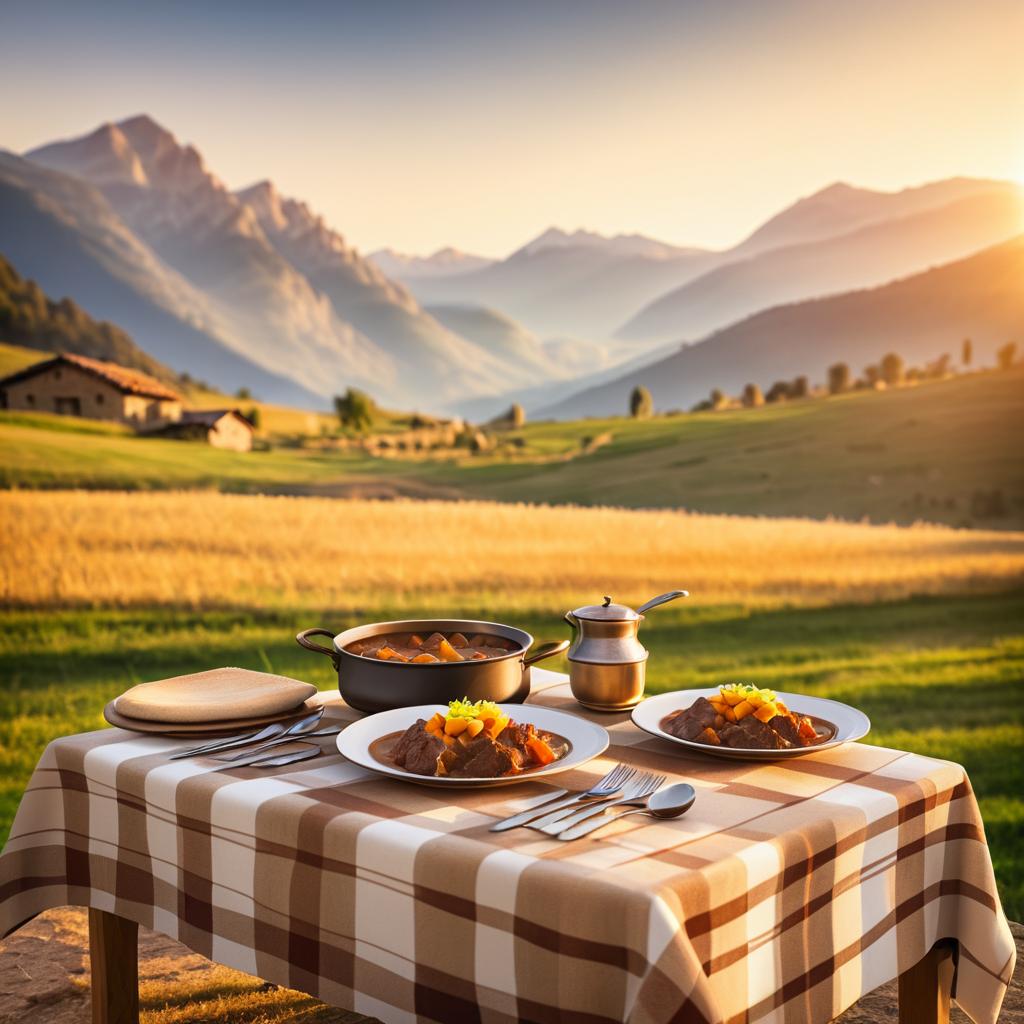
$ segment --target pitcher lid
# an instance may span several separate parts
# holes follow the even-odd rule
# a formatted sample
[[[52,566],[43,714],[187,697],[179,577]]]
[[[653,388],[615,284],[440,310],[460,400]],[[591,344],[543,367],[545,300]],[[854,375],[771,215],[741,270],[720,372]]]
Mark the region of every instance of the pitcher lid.
[[[605,596],[604,601],[601,605],[591,605],[578,608],[571,613],[575,618],[591,621],[634,621],[643,617],[633,609],[625,605],[613,603],[610,596]]]

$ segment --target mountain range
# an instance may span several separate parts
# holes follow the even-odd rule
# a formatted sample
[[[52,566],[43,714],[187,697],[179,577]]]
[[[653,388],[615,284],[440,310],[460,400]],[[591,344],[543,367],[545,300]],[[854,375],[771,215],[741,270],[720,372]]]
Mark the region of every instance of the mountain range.
[[[245,386],[266,400],[321,407],[349,385],[364,388],[385,405],[434,411],[498,409],[526,393],[553,410],[570,391],[590,393],[620,369],[635,374],[661,364],[666,343],[698,340],[715,345],[768,308],[876,287],[962,258],[1024,232],[1023,191],[1010,183],[958,178],[891,193],[838,184],[801,199],[762,224],[738,245],[719,251],[675,245],[637,234],[603,235],[590,231],[549,228],[500,261],[447,248],[423,258],[382,249],[365,258],[308,203],[284,195],[268,180],[233,192],[208,167],[202,155],[148,116],[140,115],[18,155],[0,150],[0,253],[49,294],[68,295],[92,316],[117,323],[159,361],[230,391]],[[767,344],[800,350],[803,338]],[[698,381],[700,394],[717,382]]]
[[[539,410],[538,415],[559,418],[624,414],[632,387],[641,384],[650,390],[656,409],[683,409],[706,397],[713,386],[736,396],[747,383],[755,383],[765,390],[775,381],[805,375],[820,383],[832,363],[845,362],[855,373],[894,351],[909,364],[926,364],[945,353],[955,356],[964,337],[971,337],[976,363],[992,362],[995,349],[1008,341],[1024,336],[1024,234],[960,260],[876,287],[767,309],[713,334],[697,344],[683,346],[670,355]]]

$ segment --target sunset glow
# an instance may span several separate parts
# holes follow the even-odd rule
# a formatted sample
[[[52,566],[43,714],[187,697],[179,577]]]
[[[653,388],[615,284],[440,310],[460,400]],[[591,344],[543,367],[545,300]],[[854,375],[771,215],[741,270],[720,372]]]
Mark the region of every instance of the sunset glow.
[[[17,151],[145,110],[198,147],[233,189],[270,177],[284,193],[305,197],[359,247],[427,251],[446,245],[501,255],[552,223],[613,233],[639,231],[679,244],[723,246],[734,242],[775,209],[836,180],[889,190],[957,174],[1024,180],[1024,68],[1017,53],[1024,34],[1024,6],[1016,1],[820,5],[815,3],[643,4],[562,3],[542,12],[532,5],[404,4],[177,5],[159,9],[43,4],[6,12],[0,55],[5,94],[20,97],[0,110],[0,145]]]

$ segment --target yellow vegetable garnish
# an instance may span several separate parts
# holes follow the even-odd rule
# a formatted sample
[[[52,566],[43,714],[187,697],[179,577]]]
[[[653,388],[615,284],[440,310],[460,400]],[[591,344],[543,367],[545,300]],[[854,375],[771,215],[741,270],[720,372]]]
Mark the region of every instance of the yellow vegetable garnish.
[[[708,699],[716,710],[729,720],[739,721],[752,714],[760,721],[767,722],[776,715],[785,711],[773,690],[738,683],[719,686],[720,695]]]

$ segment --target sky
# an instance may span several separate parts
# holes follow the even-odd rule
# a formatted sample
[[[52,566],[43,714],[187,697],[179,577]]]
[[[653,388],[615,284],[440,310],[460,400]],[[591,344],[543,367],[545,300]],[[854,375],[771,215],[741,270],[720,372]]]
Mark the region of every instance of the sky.
[[[1024,0],[860,0],[856,3],[714,0],[701,3],[585,0],[483,0],[220,2],[91,3],[0,0],[0,147],[18,152],[144,111],[200,150],[212,171],[234,189],[268,177],[286,194],[305,200],[359,248],[425,253],[447,245],[490,256],[503,256],[550,226],[645,234],[679,245],[731,246],[780,208],[837,180],[867,187],[895,189],[955,175],[1024,179]]]

